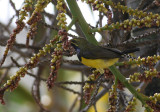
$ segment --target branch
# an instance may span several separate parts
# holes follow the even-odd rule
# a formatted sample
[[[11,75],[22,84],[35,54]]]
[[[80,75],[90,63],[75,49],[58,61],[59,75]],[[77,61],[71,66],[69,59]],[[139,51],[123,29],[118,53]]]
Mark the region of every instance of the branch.
[[[143,106],[147,103],[145,101],[149,100],[150,99],[146,97],[141,95],[141,94],[137,92],[135,88],[130,84],[128,82],[125,78],[114,65],[108,68],[110,69],[110,70],[114,75],[117,79],[119,79],[124,86],[138,99],[140,100]]]
[[[98,43],[95,38],[90,32],[91,30],[89,26],[85,20],[80,10],[76,1],[77,0],[66,0],[67,3],[74,18],[76,18],[76,19],[78,22],[81,28],[81,29],[83,32],[88,41],[96,45],[98,45]]]

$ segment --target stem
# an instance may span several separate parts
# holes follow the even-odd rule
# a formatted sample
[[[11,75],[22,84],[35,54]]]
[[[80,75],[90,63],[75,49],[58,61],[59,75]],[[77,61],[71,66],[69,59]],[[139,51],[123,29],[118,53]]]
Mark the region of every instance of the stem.
[[[143,94],[138,93],[134,87],[130,84],[128,82],[125,78],[114,65],[113,65],[109,67],[110,70],[114,75],[117,79],[119,79],[124,86],[138,99],[140,100],[143,106],[147,103],[144,102],[149,99],[148,98],[144,96],[141,95]]]
[[[71,23],[68,25],[67,30],[70,30],[71,28],[75,23],[77,19],[75,19],[77,18],[73,16]]]
[[[112,25],[107,26],[109,27],[103,27],[90,29],[92,30],[90,32],[94,33],[95,32],[100,32],[104,30],[109,30],[110,31],[114,29],[112,26]]]
[[[87,40],[92,43],[96,45],[98,45],[98,43],[95,38],[90,32],[91,32],[91,29],[85,20],[80,10],[76,1],[77,0],[66,0],[67,3],[69,7],[73,17],[75,17],[79,24],[81,28],[81,29],[83,32]]]
[[[140,64],[142,63],[140,62],[138,62],[134,60],[130,61],[119,62],[115,63],[115,66],[120,66],[127,65]]]

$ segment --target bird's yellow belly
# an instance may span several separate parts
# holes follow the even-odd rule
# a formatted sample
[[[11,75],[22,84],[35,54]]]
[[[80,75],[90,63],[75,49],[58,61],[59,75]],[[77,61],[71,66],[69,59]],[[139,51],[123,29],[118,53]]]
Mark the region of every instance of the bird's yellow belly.
[[[87,66],[94,68],[101,69],[108,68],[108,67],[113,65],[114,64],[118,61],[118,58],[110,59],[107,60],[103,59],[87,59],[82,57],[81,60],[82,63]]]

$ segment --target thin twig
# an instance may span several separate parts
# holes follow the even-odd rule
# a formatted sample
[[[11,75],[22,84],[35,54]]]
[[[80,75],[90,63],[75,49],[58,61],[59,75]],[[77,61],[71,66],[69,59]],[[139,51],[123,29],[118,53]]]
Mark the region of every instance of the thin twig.
[[[55,83],[56,86],[66,90],[75,94],[81,95],[81,93],[73,90],[74,89],[71,89],[61,85],[58,85]]]
[[[82,71],[81,76],[81,81],[83,84],[81,86],[81,97],[80,101],[79,112],[82,108],[83,104],[83,99],[84,101],[83,96],[84,98],[83,88],[85,83],[84,80],[84,71]]]
[[[143,11],[146,11],[156,6],[156,0],[153,1],[153,2],[146,7]]]
[[[46,79],[40,77],[28,72],[27,70],[26,75],[27,73],[30,77],[31,76],[35,78],[38,78],[43,81],[46,81]],[[15,67],[21,67],[21,65],[19,65],[17,61],[12,57],[11,58],[12,62],[17,66]]]
[[[39,89],[40,83],[40,78],[39,78],[41,75],[43,70],[43,66],[40,66],[37,73],[37,78],[36,78],[32,87],[32,94],[36,102],[40,108],[40,112],[49,112],[49,111],[45,109],[43,105],[41,104],[40,99],[40,87]]]
[[[73,112],[73,110],[78,100],[78,96],[77,96],[74,101],[69,110],[69,112]]]
[[[95,102],[94,107],[95,112],[97,112],[97,109],[96,104]]]
[[[9,0],[10,3],[13,9],[15,10],[17,18],[19,16],[19,12],[16,8],[15,3],[14,4],[12,0]]]
[[[141,0],[139,4],[137,9],[140,10],[146,1],[147,0]]]
[[[130,43],[135,41],[138,40],[143,39],[150,35],[155,34],[160,32],[160,28],[156,29],[150,32],[146,32],[146,33],[140,35],[130,39],[122,43],[125,44]]]
[[[82,63],[80,61],[76,60],[63,60],[64,63],[74,64],[78,65],[82,65]]]

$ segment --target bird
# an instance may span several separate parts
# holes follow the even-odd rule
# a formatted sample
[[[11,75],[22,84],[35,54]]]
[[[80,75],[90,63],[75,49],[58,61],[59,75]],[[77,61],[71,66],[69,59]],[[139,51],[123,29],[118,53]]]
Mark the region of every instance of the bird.
[[[77,56],[80,62],[85,65],[89,67],[91,67],[97,69],[100,73],[104,73],[104,69],[109,67],[115,64],[119,59],[120,58],[125,57],[122,55],[126,54],[131,53],[138,51],[139,51],[139,48],[136,48],[123,51],[117,50],[119,49],[111,48],[104,47],[97,45],[95,45],[91,43],[84,38],[74,38],[70,40],[71,44],[75,50],[77,54]]]

